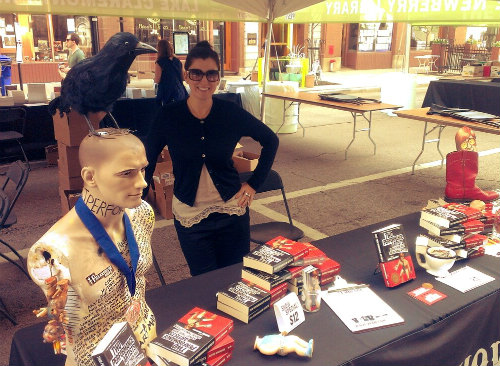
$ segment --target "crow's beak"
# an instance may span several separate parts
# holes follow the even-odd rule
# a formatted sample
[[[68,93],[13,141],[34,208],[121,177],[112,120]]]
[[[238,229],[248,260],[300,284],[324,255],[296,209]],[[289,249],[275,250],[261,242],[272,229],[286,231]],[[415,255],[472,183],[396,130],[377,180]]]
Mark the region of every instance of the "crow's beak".
[[[157,53],[157,50],[153,47],[145,43],[141,42],[139,42],[135,48],[134,50],[134,54],[137,55],[145,54],[150,53]]]

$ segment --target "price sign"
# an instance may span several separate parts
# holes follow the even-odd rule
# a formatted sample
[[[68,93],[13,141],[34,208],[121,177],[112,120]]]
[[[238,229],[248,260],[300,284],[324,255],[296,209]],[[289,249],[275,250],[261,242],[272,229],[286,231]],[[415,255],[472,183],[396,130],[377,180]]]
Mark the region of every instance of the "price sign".
[[[297,296],[293,291],[274,304],[274,309],[278,326],[280,332],[290,332],[305,320],[303,309]]]

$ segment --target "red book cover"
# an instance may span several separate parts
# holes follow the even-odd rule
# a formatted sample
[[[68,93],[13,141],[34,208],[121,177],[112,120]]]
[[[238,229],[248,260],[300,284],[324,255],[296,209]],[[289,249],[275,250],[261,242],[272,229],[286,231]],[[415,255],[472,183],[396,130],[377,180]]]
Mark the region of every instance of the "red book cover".
[[[201,365],[218,366],[222,366],[232,358],[232,352],[228,352],[223,354],[218,357],[206,362],[203,364]]]
[[[332,276],[321,276],[320,279],[320,285],[322,286],[326,285],[330,283],[335,279],[335,275],[330,275]]]
[[[298,277],[301,276],[302,272],[302,270],[306,267],[304,266],[290,266],[285,269],[291,273],[291,278],[293,279]]]
[[[215,346],[223,338],[233,330],[233,320],[212,313],[198,307],[197,306],[183,316],[178,322],[184,324],[186,329],[191,329],[196,328],[204,332],[209,334],[215,338]]]
[[[294,262],[294,265],[299,266],[303,266],[312,265],[316,264],[321,263],[327,259],[328,258],[326,254],[322,251],[310,243],[302,243],[305,244],[308,248],[308,253],[302,258]]]
[[[320,264],[318,264],[312,265],[315,267],[319,269],[321,278],[323,277],[327,278],[331,276],[333,276],[339,273],[341,267],[339,263],[330,258],[329,258]]]
[[[285,297],[288,291],[288,289],[285,289],[285,290],[275,294],[271,297],[270,306],[271,309],[275,303],[284,297]]]
[[[281,236],[278,236],[271,240],[265,244],[275,249],[279,249],[293,256],[294,262],[304,257],[309,251],[309,247],[305,243],[299,242],[294,241]]]
[[[476,219],[480,218],[483,214],[480,210],[463,204],[457,203],[448,203],[443,205],[443,207],[456,211],[460,212],[466,215],[468,220],[472,219]]]
[[[210,348],[207,353],[207,361],[205,362],[209,363],[213,360],[221,357],[221,355],[232,352],[234,348],[234,340],[231,336],[227,335],[225,337],[221,339],[219,343]]]
[[[411,256],[407,253],[401,253],[405,256],[393,260],[388,262],[382,262],[379,264],[384,280],[386,287],[394,287],[400,285],[400,284],[416,278],[414,267]]]

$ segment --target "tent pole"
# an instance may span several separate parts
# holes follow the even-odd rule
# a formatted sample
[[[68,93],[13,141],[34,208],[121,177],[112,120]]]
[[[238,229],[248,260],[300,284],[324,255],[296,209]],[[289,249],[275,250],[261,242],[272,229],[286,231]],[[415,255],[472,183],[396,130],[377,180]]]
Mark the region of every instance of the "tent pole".
[[[405,55],[403,68],[403,72],[405,73],[409,73],[410,56],[411,42],[411,34],[412,24],[410,23],[406,23],[405,47]]]
[[[272,23],[274,15],[274,4],[272,4],[272,0],[269,0],[269,15],[267,25],[268,26],[266,40],[265,54],[264,59],[263,82],[262,93],[265,93],[266,89],[266,82],[268,74],[270,58],[271,41]],[[265,104],[265,96],[262,96],[261,105],[261,111],[260,115],[261,117],[261,121],[264,122]]]

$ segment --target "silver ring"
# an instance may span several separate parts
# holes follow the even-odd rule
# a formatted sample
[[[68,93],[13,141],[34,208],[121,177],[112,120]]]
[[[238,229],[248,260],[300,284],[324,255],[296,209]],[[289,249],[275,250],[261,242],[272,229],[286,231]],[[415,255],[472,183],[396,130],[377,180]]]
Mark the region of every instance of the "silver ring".
[[[250,197],[250,194],[247,192],[245,192],[244,195],[248,197]]]

